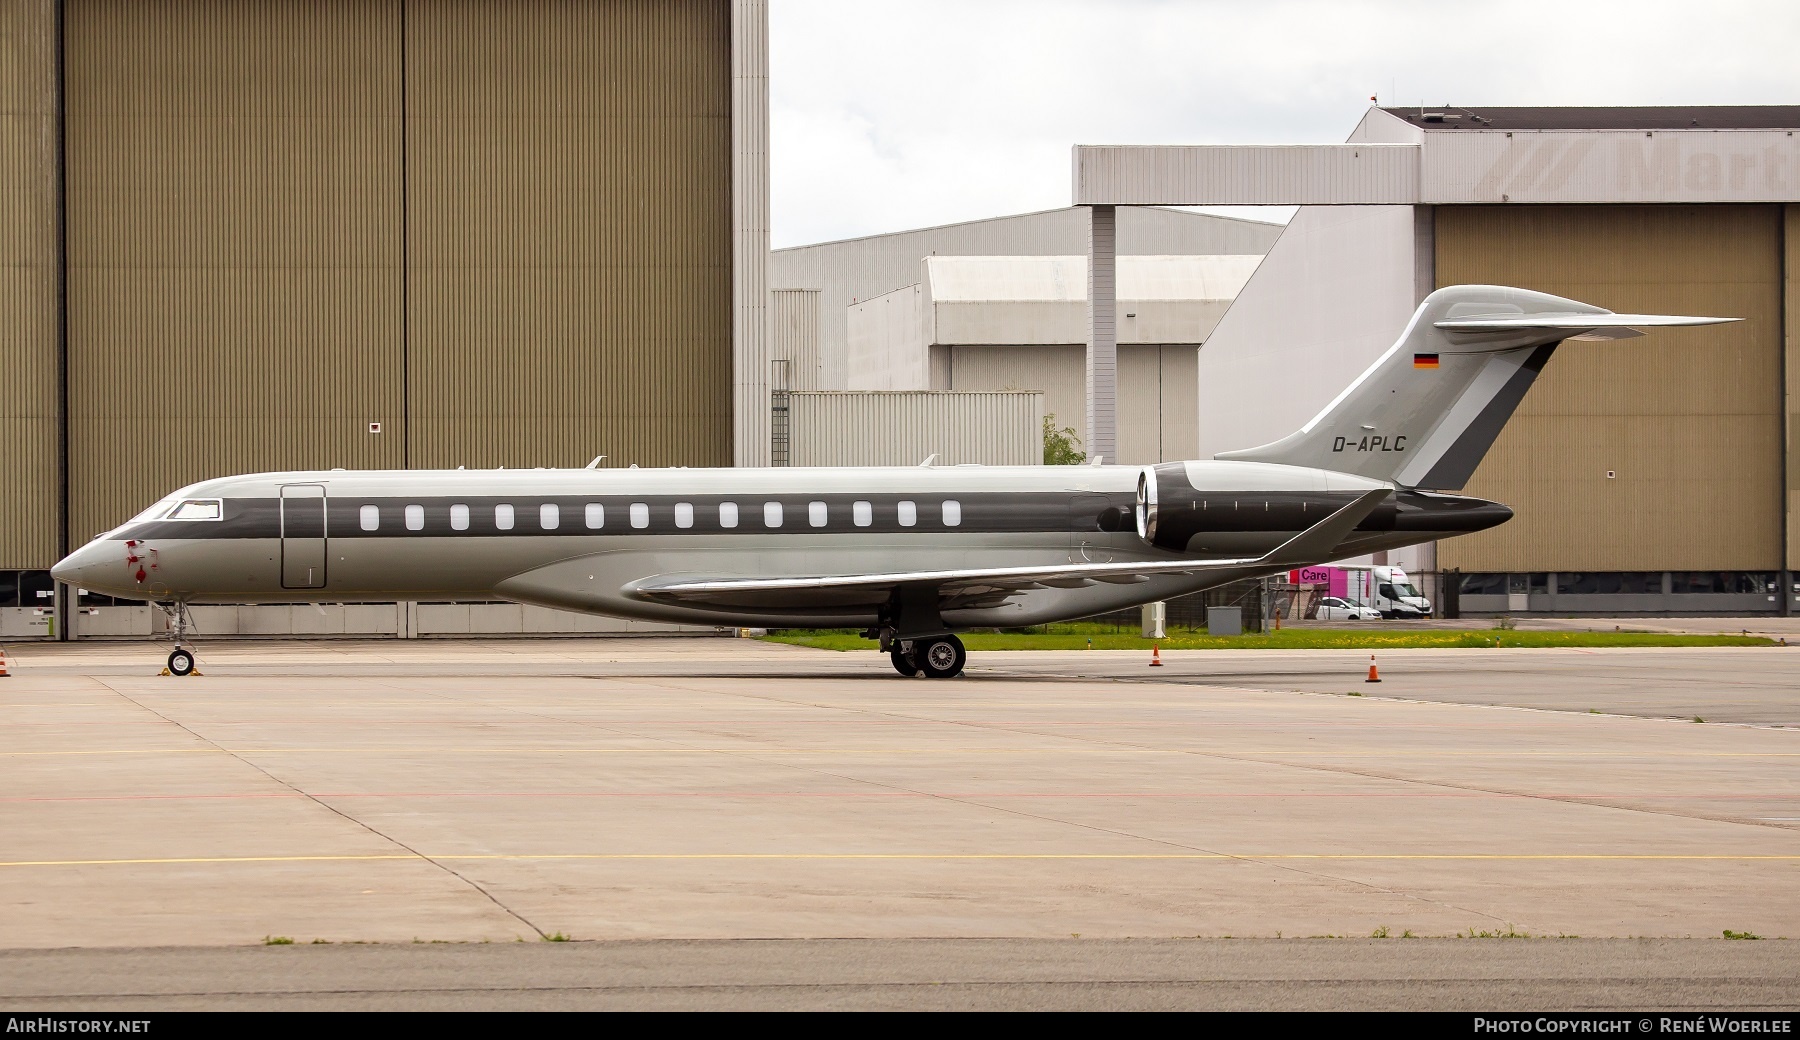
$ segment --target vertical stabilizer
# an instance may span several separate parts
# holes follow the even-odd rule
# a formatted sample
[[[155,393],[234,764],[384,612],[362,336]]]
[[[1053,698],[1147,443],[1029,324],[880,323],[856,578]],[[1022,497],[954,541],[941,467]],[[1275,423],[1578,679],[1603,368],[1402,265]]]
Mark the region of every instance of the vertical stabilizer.
[[[1437,289],[1422,303],[1399,340],[1300,430],[1268,445],[1217,454],[1217,459],[1307,466],[1357,474],[1410,487],[1453,491],[1463,487],[1560,343],[1566,340],[1625,338],[1640,335],[1633,327],[1713,324],[1737,319],[1619,314],[1576,301],[1516,288],[1469,285]]]

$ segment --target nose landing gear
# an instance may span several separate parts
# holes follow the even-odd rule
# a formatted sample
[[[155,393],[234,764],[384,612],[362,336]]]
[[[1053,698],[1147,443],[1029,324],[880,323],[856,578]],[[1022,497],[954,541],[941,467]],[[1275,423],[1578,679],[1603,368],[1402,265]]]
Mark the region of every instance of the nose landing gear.
[[[168,655],[167,671],[176,676],[186,676],[194,673],[196,665],[196,660],[191,650],[178,647]]]
[[[168,656],[166,666],[161,674],[181,677],[203,674],[197,671],[197,661],[194,650],[188,643],[188,634],[192,621],[185,603],[158,604],[168,620],[175,646]]]

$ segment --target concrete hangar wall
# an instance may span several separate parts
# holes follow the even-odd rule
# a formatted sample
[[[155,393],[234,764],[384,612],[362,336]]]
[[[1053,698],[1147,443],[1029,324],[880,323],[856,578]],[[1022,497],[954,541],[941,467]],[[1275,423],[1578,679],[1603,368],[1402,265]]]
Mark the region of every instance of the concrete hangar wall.
[[[774,383],[791,390],[792,408],[776,407],[775,464],[912,464],[932,452],[943,462],[1029,463],[1041,460],[1040,418],[1048,410],[1086,442],[1083,382],[1085,209],[1073,207],[775,250],[771,260]],[[1281,231],[1277,224],[1143,206],[1120,214],[1118,242],[1128,268],[1123,292],[1139,294],[1121,358],[1121,389],[1136,405],[1121,458],[1134,463],[1193,457],[1194,350],[1243,279]],[[932,272],[965,271],[945,286]],[[876,443],[864,433],[873,427],[893,434]],[[894,424],[893,417],[908,409],[915,422]],[[1022,389],[1037,402],[1012,401]],[[1207,274],[1232,273],[1218,285]]]
[[[1406,200],[1411,204],[1302,207],[1200,355],[1201,445],[1206,454],[1273,440],[1301,424],[1393,341],[1418,300],[1435,287],[1463,283],[1514,284],[1619,310],[1742,317],[1739,323],[1702,329],[1658,330],[1642,340],[1565,345],[1536,383],[1465,491],[1513,505],[1517,518],[1493,531],[1393,554],[1415,568],[1459,571],[1465,611],[1793,611],[1800,603],[1791,575],[1800,565],[1800,470],[1794,458],[1800,385],[1800,107],[1656,109],[1373,109],[1350,139],[1393,170],[1367,201]]]
[[[920,282],[923,261],[931,256],[1050,257],[1086,254],[1088,217],[1082,206],[1064,208],[773,250],[770,265],[771,286],[777,290],[800,290],[817,294],[795,300],[817,310],[812,317],[790,319],[817,344],[804,369],[795,366],[794,389],[846,390],[851,387],[849,351],[849,307]],[[1265,255],[1282,230],[1277,224],[1147,206],[1125,210],[1119,220],[1118,249],[1119,255]],[[777,321],[777,355],[787,348],[797,354],[805,347],[784,348],[783,323]]]
[[[3,280],[0,284],[0,450],[9,487],[0,498],[0,571],[35,571],[179,485],[228,472],[317,467],[579,466],[603,452],[615,463],[711,465],[766,461],[767,17],[762,0],[560,3],[543,0],[344,0],[0,0]]]

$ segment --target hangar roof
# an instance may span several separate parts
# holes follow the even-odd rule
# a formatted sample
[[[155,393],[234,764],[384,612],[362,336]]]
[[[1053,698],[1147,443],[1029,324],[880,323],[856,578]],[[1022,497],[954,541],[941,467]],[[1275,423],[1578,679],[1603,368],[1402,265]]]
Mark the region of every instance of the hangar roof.
[[[1087,258],[1082,256],[931,256],[924,261],[930,296],[934,302],[1014,301],[1085,302],[1087,298]],[[1139,301],[1156,300],[1233,300],[1263,258],[1259,255],[1120,256],[1116,260],[1118,299]]]
[[[1541,130],[1800,129],[1800,106],[1664,106],[1624,107],[1468,107],[1447,105],[1443,106],[1399,107],[1382,106],[1384,112],[1425,129]]]

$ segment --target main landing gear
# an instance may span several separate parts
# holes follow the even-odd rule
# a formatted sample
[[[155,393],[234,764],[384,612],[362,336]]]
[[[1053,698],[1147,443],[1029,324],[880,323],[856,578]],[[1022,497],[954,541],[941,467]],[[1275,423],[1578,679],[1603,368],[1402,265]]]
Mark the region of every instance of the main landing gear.
[[[197,660],[193,649],[188,643],[188,633],[192,623],[185,603],[156,604],[163,610],[173,634],[175,646],[168,656],[164,673],[180,677],[197,674]]]
[[[877,624],[863,633],[866,638],[878,639],[881,648],[889,652],[893,667],[901,676],[912,677],[922,672],[928,678],[951,678],[961,673],[968,657],[960,639],[939,628],[944,624],[939,611],[940,594],[937,588],[926,585],[904,585],[896,588],[879,612]],[[909,637],[900,636],[901,632],[930,632],[938,629],[940,634]]]
[[[966,663],[967,655],[963,643],[954,635],[946,634],[917,639],[896,641],[890,651],[890,657],[896,671],[903,676],[911,677],[922,672],[928,678],[949,678],[960,674]]]

